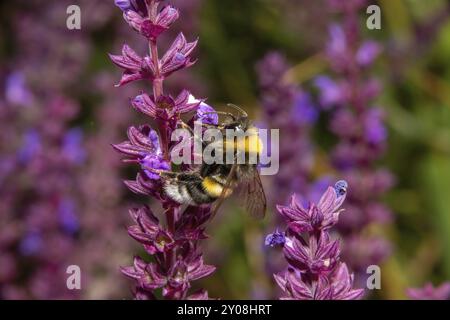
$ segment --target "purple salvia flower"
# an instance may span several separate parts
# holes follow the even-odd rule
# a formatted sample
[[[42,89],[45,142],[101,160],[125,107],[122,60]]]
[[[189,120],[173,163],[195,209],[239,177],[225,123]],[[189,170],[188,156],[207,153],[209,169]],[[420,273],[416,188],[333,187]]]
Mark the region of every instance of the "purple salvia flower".
[[[431,283],[427,283],[423,288],[411,288],[407,289],[407,294],[410,299],[417,300],[446,300],[450,299],[450,282],[446,282],[435,288]]]
[[[187,90],[183,90],[176,98],[169,96],[160,96],[157,100],[147,94],[143,93],[132,100],[131,105],[137,110],[156,120],[157,119],[165,121],[173,120],[172,123],[176,125],[177,117],[181,114],[188,113],[197,109],[202,102],[202,100],[192,99],[190,94]]]
[[[306,209],[295,201],[294,196],[290,206],[278,206],[278,210],[288,225],[288,230],[284,233],[283,252],[288,264],[287,269],[274,275],[275,280],[284,293],[281,299],[306,300],[341,300],[360,299],[364,293],[364,289],[353,289],[353,275],[349,273],[347,266],[340,260],[340,247],[339,240],[332,240],[328,230],[337,223],[341,206],[346,196],[348,183],[342,180],[336,183],[334,187],[330,186],[322,196],[318,204],[312,203]],[[266,241],[270,243],[274,235],[269,235]]]
[[[338,222],[340,212],[342,211],[340,208],[345,199],[345,191],[342,195],[342,189],[341,184],[345,183],[344,181],[340,181],[335,187],[329,187],[320,199],[318,205],[312,204],[305,208],[297,199],[295,195],[292,196],[290,206],[284,206],[278,205],[277,208],[281,216],[287,221],[289,228],[298,233],[303,232],[317,231],[329,229]],[[339,195],[335,190],[339,188]]]
[[[132,192],[154,196],[163,207],[166,224],[161,223],[149,207],[129,210],[135,224],[128,228],[129,235],[143,246],[146,252],[154,257],[153,262],[148,263],[139,257],[134,258],[134,266],[122,268],[122,273],[135,281],[134,295],[136,299],[156,299],[155,290],[160,288],[164,299],[208,299],[207,291],[201,290],[189,295],[192,281],[208,276],[215,271],[215,267],[204,264],[203,258],[198,248],[198,241],[206,238],[205,225],[211,217],[210,207],[188,207],[184,212],[180,212],[180,206],[166,197],[159,172],[171,170],[169,151],[172,145],[169,139],[171,132],[177,128],[182,114],[198,111],[193,118],[200,117],[204,120],[215,121],[214,117],[206,113],[215,111],[200,99],[196,99],[185,89],[176,97],[164,93],[163,82],[167,77],[177,71],[190,66],[195,62],[190,56],[198,41],[188,42],[181,32],[161,59],[158,55],[157,40],[160,34],[168,29],[179,16],[178,10],[169,5],[158,11],[160,0],[136,1],[115,1],[124,12],[124,17],[130,26],[146,38],[149,43],[149,54],[141,57],[127,45],[123,46],[122,55],[110,55],[111,60],[124,71],[119,86],[138,80],[150,80],[153,85],[153,94],[143,92],[130,101],[133,108],[154,120],[158,128],[158,133],[146,124],[138,128],[131,126],[128,130],[128,140],[113,146],[118,151],[127,156],[126,162],[139,164],[141,170],[134,181],[124,182]]]
[[[213,108],[209,105],[203,102],[201,102],[197,110],[197,114],[196,115],[195,120],[198,120],[206,124],[217,125],[219,120],[218,115]]]

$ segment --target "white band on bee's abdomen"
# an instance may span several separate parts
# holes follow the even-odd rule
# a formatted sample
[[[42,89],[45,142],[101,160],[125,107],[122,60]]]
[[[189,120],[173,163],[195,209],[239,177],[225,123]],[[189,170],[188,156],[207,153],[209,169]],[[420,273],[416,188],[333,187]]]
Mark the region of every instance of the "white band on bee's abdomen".
[[[186,189],[186,186],[183,185],[181,186],[173,184],[168,184],[164,186],[165,193],[173,200],[181,204],[189,204],[193,202],[193,201]]]

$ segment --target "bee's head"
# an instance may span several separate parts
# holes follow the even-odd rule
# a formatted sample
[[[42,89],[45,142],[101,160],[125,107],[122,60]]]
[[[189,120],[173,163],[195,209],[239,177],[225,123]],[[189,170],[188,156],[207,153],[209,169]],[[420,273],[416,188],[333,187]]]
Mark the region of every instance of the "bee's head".
[[[226,129],[230,129],[246,131],[248,129],[249,125],[249,120],[247,112],[245,111],[241,108],[233,104],[228,104],[227,106],[234,109],[239,112],[237,116],[231,113],[228,114],[229,118],[224,124],[224,128]]]
[[[243,116],[235,117],[236,116],[230,114],[230,118],[224,122],[224,128],[227,129],[232,129],[238,131],[246,131],[249,126],[249,120],[247,116]]]

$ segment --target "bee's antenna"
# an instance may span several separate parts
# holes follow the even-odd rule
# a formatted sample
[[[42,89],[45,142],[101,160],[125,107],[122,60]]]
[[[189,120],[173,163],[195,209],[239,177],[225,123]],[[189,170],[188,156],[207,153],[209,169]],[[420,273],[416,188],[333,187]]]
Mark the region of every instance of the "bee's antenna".
[[[227,104],[227,106],[236,110],[246,117],[248,117],[248,116],[247,112],[243,110],[243,109],[236,105],[232,104]]]
[[[212,112],[207,112],[203,113],[204,115],[211,114],[224,115],[230,117],[234,120],[235,120],[235,116],[233,114],[226,112],[218,111],[214,111]]]

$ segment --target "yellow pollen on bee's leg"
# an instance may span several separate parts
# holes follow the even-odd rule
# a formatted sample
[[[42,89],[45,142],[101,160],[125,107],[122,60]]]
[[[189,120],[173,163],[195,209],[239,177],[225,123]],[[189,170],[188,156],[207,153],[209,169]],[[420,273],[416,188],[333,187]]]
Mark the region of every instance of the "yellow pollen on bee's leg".
[[[203,179],[202,185],[205,191],[211,196],[215,198],[217,198],[221,196],[223,190],[223,186],[222,185],[211,178],[207,177]],[[225,197],[231,195],[232,191],[231,189],[227,189],[225,193]]]

